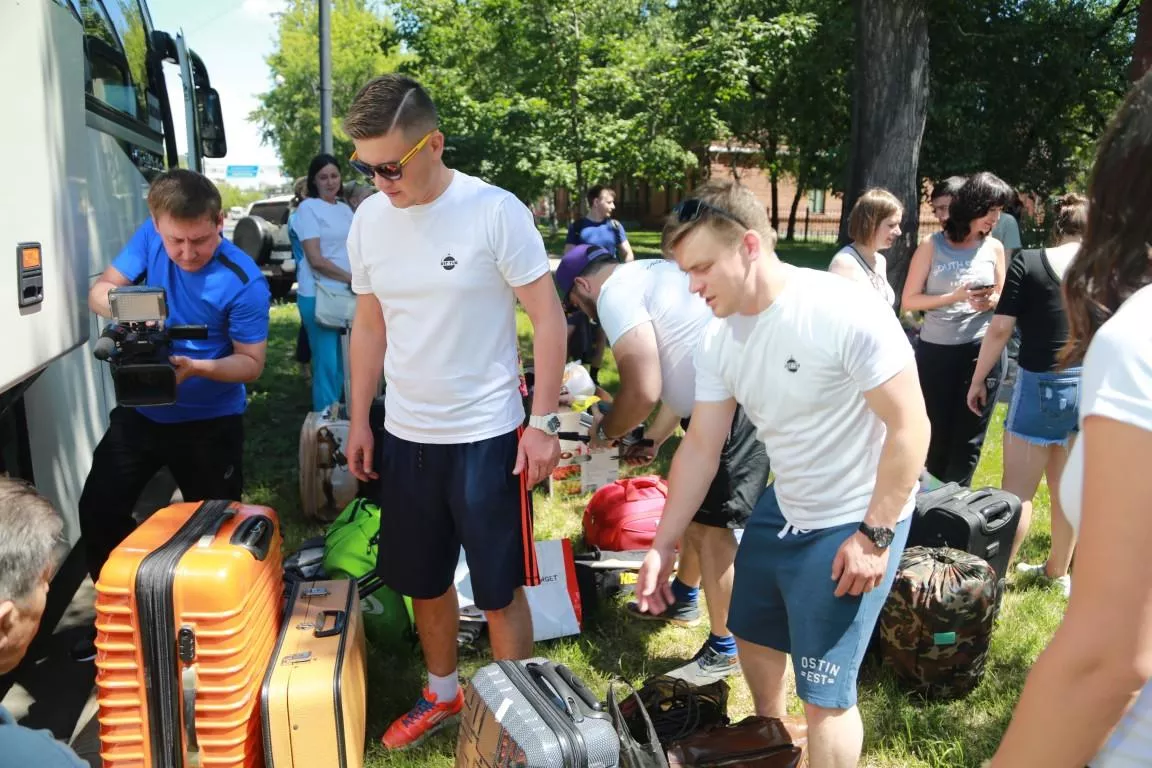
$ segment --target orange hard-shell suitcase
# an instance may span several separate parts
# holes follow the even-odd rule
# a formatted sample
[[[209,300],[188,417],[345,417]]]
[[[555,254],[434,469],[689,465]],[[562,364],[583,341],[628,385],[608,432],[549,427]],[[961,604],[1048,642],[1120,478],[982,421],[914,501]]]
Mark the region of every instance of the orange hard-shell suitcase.
[[[278,636],[283,594],[281,535],[276,513],[269,508],[222,501],[175,504],[156,512],[115,549],[96,582],[97,676],[101,754],[104,768],[263,768],[260,704],[262,678]]]

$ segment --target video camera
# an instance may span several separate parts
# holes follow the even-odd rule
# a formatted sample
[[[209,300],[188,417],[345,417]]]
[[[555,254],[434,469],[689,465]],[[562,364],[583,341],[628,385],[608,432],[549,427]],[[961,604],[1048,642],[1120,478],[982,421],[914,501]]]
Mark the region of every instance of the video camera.
[[[125,406],[153,406],[175,404],[177,391],[175,368],[169,361],[171,340],[180,339],[204,339],[208,338],[207,325],[164,325],[167,318],[166,292],[162,287],[128,286],[112,289],[108,294],[113,318],[95,344],[94,355],[97,359],[109,362],[118,404]]]

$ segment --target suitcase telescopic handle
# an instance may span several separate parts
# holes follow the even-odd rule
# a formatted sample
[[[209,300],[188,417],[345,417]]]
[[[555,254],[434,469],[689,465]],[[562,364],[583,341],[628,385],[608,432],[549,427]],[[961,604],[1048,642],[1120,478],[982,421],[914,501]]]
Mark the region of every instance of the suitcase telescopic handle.
[[[337,610],[322,610],[319,614],[316,621],[313,634],[315,638],[323,638],[336,636],[342,633],[345,628],[347,615],[345,611]],[[333,626],[328,629],[323,629],[325,623],[328,617],[333,617]]]
[[[576,723],[583,722],[586,711],[583,701],[579,699],[577,694],[565,683],[554,667],[550,664],[529,663],[527,667],[529,674],[537,681],[537,685],[547,694],[556,700],[560,709]]]

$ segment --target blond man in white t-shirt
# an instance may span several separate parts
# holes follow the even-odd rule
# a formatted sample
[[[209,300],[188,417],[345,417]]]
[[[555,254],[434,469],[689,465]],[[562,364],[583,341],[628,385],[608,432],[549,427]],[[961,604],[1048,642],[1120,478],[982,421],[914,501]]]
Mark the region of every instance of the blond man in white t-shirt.
[[[369,82],[356,96],[343,123],[356,148],[351,165],[371,178],[382,194],[371,196],[356,210],[348,240],[353,290],[358,296],[351,340],[351,419],[347,453],[351,471],[362,480],[379,476],[382,514],[377,572],[388,586],[413,598],[416,623],[430,679],[417,704],[388,728],[381,741],[387,750],[411,748],[458,718],[463,702],[457,676],[458,605],[453,579],[461,545],[467,556],[476,606],[486,613],[495,658],[520,659],[532,655],[532,625],[523,587],[539,583],[532,529],[531,488],[551,473],[559,458],[557,405],[565,353],[565,323],[542,241],[529,210],[510,193],[443,165],[444,136],[438,129],[435,105],[417,82],[403,75],[384,75]],[[534,327],[535,397],[526,429],[520,393],[515,301],[523,306]],[[385,429],[377,447],[367,417],[382,368],[387,383]]]
[[[660,612],[670,600],[667,578],[674,560],[674,547],[705,494],[737,406],[742,406],[772,458],[775,478],[754,509],[737,554],[729,620],[758,716],[784,716],[786,658],[792,657],[798,695],[805,702],[812,768],[847,768],[859,762],[864,730],[856,704],[856,677],[862,657],[898,566],[914,505],[913,491],[927,451],[929,428],[911,349],[892,310],[842,277],[783,264],[774,253],[775,236],[763,208],[748,190],[730,182],[709,182],[678,207],[665,226],[664,248],[690,277],[690,290],[703,296],[716,318],[706,329],[696,353],[695,403],[689,429],[673,460],[664,518],[639,576],[640,608]]]

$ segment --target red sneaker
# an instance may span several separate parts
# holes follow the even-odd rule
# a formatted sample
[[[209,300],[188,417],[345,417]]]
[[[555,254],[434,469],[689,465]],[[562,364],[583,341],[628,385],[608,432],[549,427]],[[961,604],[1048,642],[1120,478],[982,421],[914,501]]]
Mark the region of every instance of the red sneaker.
[[[382,746],[390,750],[402,750],[417,746],[430,736],[444,728],[455,724],[458,720],[464,704],[463,692],[459,689],[455,698],[449,702],[437,702],[429,689],[425,688],[421,698],[411,710],[393,722],[381,739]]]

